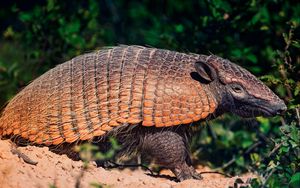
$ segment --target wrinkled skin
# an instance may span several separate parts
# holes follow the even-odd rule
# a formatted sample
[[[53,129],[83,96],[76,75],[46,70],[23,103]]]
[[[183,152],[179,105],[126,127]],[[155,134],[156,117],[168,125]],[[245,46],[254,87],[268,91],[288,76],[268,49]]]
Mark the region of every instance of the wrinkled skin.
[[[211,79],[209,85],[211,89],[217,97],[219,102],[218,113],[231,112],[238,115],[242,117],[250,117],[263,116],[268,117],[278,115],[283,113],[287,108],[284,102],[265,85],[253,75],[249,72],[243,68],[224,59],[214,56],[209,56],[206,62],[201,62],[209,72]],[[204,73],[200,71],[201,74],[206,74]]]

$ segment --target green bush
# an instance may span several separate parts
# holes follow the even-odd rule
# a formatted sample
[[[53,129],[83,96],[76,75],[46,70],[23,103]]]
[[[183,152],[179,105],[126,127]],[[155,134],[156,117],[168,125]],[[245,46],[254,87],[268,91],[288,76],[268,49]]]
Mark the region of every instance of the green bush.
[[[195,158],[227,173],[237,174],[247,171],[251,171],[259,175],[257,180],[252,182],[252,186],[283,187],[296,187],[299,182],[299,148],[300,124],[299,120],[300,88],[299,76],[300,72],[299,42],[300,4],[295,1],[276,0],[226,1],[215,0],[195,1],[152,1],[148,0],[138,1],[115,0],[61,1],[56,0],[38,1],[32,1],[1,2],[0,23],[0,106],[4,104],[32,80],[56,65],[75,56],[101,47],[122,44],[129,44],[146,45],[186,52],[202,53],[206,54],[213,53],[233,61],[248,69],[258,76],[276,92],[288,105],[288,111],[285,116],[266,119],[261,117],[250,120],[243,120],[236,117],[225,115],[211,122],[206,126],[195,127],[197,133],[193,139],[192,146]]]

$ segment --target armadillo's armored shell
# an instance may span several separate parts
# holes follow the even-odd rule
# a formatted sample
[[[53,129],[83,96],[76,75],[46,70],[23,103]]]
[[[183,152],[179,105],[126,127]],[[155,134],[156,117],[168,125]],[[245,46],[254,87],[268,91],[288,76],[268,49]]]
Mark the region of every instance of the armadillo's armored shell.
[[[13,98],[4,110],[0,119],[0,135],[19,135],[23,138],[39,144],[54,145],[66,142],[70,143],[80,140],[84,140],[103,135],[115,127],[125,123],[132,124],[140,124],[144,126],[171,126],[190,123],[204,118],[216,109],[216,102],[209,90],[191,78],[190,73],[195,72],[194,63],[201,56],[197,55],[189,55],[171,51],[133,46],[122,46],[106,49],[96,52],[79,56],[52,69],[34,81]]]

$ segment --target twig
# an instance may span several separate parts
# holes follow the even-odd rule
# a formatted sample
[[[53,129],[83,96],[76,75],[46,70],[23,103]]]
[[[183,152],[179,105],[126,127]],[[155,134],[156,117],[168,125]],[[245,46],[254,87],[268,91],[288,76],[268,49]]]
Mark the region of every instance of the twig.
[[[241,154],[241,156],[243,156],[250,153],[253,149],[257,148],[260,144],[263,144],[261,143],[263,142],[259,141],[255,143],[249,147],[246,151]],[[234,157],[232,159],[220,167],[218,168],[213,169],[216,170],[224,169],[233,164],[237,159],[234,155]]]
[[[282,146],[283,142],[282,142],[278,144],[275,144],[274,148],[264,157],[259,161],[263,161],[261,162],[265,163],[266,159],[270,158],[274,153],[278,151],[278,149]]]
[[[225,169],[226,168],[232,164],[237,160],[235,156],[231,159],[231,160],[224,164],[220,167],[213,169],[216,170]]]
[[[282,117],[280,117],[280,119],[282,126],[286,125],[285,119]]]
[[[292,61],[290,56],[289,55],[288,56],[289,52],[288,50],[292,41],[293,33],[294,30],[293,27],[291,27],[288,34],[287,39],[285,37],[284,39],[286,43],[286,45],[284,49],[284,52],[283,57],[281,56],[284,62],[284,64],[280,64],[279,67],[279,71],[284,81],[286,81],[288,79],[287,76],[287,72],[284,65],[287,65],[289,70],[293,70],[293,68],[291,62]],[[292,91],[291,90],[291,86],[287,83],[285,82],[286,89],[288,96],[289,99],[292,99],[293,97]]]
[[[38,162],[34,161],[28,157],[28,156],[17,149],[16,148],[12,148],[11,151],[12,153],[18,156],[18,157],[23,159],[23,161],[29,164],[34,165],[38,164]]]
[[[87,164],[84,164],[83,168],[81,169],[80,173],[76,179],[75,188],[80,188],[81,178],[82,180],[85,171],[88,167]]]
[[[258,129],[259,125],[258,121],[254,119],[254,121],[253,119],[250,123],[251,127],[253,127],[254,131],[255,129],[256,134],[259,138],[261,140],[265,143],[269,144],[270,145],[274,145],[274,141],[273,141],[269,138],[264,135],[259,129],[259,127]]]
[[[272,150],[272,151],[268,153],[267,157],[269,158],[270,157],[276,152],[277,152],[277,150],[281,147],[283,143],[282,142],[278,144],[275,144],[275,146]]]
[[[108,9],[110,12],[112,16],[112,19],[114,26],[115,31],[119,32],[119,30],[117,26],[120,21],[120,17],[118,13],[118,11],[114,3],[114,1],[109,0],[105,0],[106,5],[107,3]]]
[[[206,123],[206,124],[208,128],[208,131],[211,136],[213,140],[213,143],[216,143],[217,137],[215,133],[212,129],[209,123],[208,122],[207,120]]]
[[[298,121],[298,126],[300,126],[300,114],[299,110],[300,108],[295,108],[296,113],[296,117]]]
[[[259,141],[257,142],[252,145],[246,150],[244,154],[249,154],[250,152],[261,144],[263,143],[260,141]]]
[[[288,55],[286,55],[290,52],[288,50],[292,41],[294,30],[293,26],[291,26],[291,27],[288,34],[288,38],[286,41],[285,39],[286,45],[284,49],[285,50],[284,53],[285,53],[284,60],[285,64],[289,66],[288,67],[291,71],[293,68],[293,67],[291,63],[291,57]]]
[[[286,74],[286,70],[285,69],[284,64],[280,64],[282,65],[279,65],[279,71],[282,77],[285,81],[288,79]],[[285,83],[287,94],[289,99],[292,99],[293,97],[292,92],[290,88],[290,85],[286,83]],[[286,58],[285,56],[284,60]]]
[[[273,168],[270,173],[267,174],[266,178],[263,178],[262,182],[262,186],[260,187],[265,187],[265,186],[267,182],[271,176],[276,170],[276,168]]]

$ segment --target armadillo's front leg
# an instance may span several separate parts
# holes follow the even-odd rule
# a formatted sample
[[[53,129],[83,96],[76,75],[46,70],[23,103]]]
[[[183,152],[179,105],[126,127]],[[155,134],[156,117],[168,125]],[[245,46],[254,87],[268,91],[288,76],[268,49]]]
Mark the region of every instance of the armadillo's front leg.
[[[182,163],[181,165],[177,165],[175,168],[171,169],[176,176],[179,181],[181,181],[189,179],[196,179],[201,180],[202,178],[202,176],[197,172],[196,171],[193,166],[190,166],[186,163]]]
[[[143,142],[142,151],[143,155],[150,157],[155,160],[156,163],[161,165],[167,168],[171,169],[176,176],[178,180],[182,181],[188,179],[202,179],[200,175],[195,170],[191,165],[190,158],[185,138],[184,136],[172,131],[167,131],[163,130],[165,131],[161,131],[151,132],[146,134]]]

